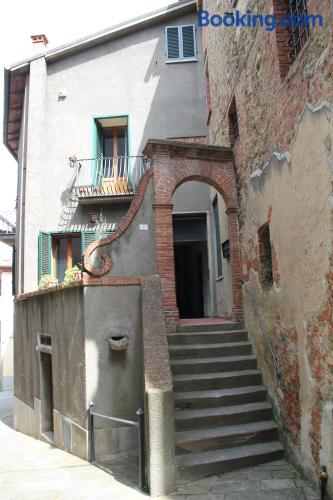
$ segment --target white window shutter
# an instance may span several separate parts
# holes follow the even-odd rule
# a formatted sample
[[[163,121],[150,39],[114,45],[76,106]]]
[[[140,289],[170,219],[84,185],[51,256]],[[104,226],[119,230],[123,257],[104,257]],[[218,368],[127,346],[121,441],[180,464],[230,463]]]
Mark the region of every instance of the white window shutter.
[[[179,31],[178,27],[168,27],[166,28],[167,50],[167,59],[171,60],[172,59],[178,59],[181,57],[180,50],[179,35]]]
[[[183,57],[184,59],[191,58],[195,58],[196,56],[195,32],[195,27],[192,25],[188,25],[190,26],[182,26],[182,31],[183,53]]]

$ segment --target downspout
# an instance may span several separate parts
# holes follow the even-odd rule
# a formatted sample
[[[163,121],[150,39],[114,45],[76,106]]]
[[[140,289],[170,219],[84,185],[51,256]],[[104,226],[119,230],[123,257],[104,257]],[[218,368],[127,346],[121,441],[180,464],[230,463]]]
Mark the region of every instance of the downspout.
[[[28,96],[28,89],[29,83],[27,74],[25,90],[21,128],[21,141],[19,153],[19,159],[18,166],[20,170],[18,172],[18,189],[17,193],[19,205],[17,215],[17,238],[16,240],[18,245],[17,254],[18,266],[17,264],[18,278],[17,293],[24,293],[24,244],[25,222],[25,203],[26,181],[26,166],[27,132],[27,118]]]

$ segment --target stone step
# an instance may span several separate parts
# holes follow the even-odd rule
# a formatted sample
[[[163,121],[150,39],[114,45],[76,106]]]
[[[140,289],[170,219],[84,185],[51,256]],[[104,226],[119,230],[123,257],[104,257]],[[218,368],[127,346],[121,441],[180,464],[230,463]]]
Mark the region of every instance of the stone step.
[[[195,344],[188,344],[170,345],[169,350],[170,358],[173,359],[196,358],[203,358],[219,356],[231,356],[252,354],[252,346],[250,342],[231,342],[208,344],[203,344],[199,343]]]
[[[249,340],[248,339],[248,335],[246,330],[231,330],[229,331],[214,331],[204,332],[200,331],[194,332],[195,331],[180,333],[172,333],[168,334],[168,341],[169,345],[202,343],[207,344],[212,343],[216,344],[217,343],[245,341]]]
[[[176,431],[181,430],[188,430],[207,429],[214,425],[217,426],[227,426],[235,424],[236,425],[245,423],[271,419],[272,413],[271,405],[267,402],[258,402],[239,405],[235,405],[224,407],[208,408],[192,410],[179,410],[175,411],[175,427]]]
[[[220,371],[220,372],[233,371],[257,369],[257,358],[253,355],[248,355],[246,356],[213,357],[208,358],[192,359],[183,359],[173,360],[171,363],[171,369],[173,374],[177,374],[206,373]]]
[[[191,453],[177,456],[177,461],[179,468],[181,478],[192,477],[194,472],[199,477],[204,475],[225,473],[231,471],[283,458],[284,453],[281,444],[277,441],[268,442],[223,449],[224,450],[214,450],[198,453]]]
[[[266,400],[267,392],[263,386],[258,385],[256,386],[249,386],[227,389],[201,391],[183,392],[174,393],[175,407],[177,409],[195,409],[212,407],[236,405],[236,404],[257,402]]]
[[[196,332],[221,331],[236,330],[240,328],[240,324],[236,322],[232,322],[210,323],[208,322],[204,324],[199,322],[200,323],[182,324],[178,325],[177,330],[179,332]]]
[[[174,375],[173,379],[174,391],[179,392],[222,389],[225,388],[242,387],[250,385],[261,385],[261,374],[259,370],[240,370],[242,371],[224,372],[216,372],[201,374],[188,374]]]
[[[271,420],[250,423],[206,429],[194,430],[177,432],[175,436],[176,448],[176,453],[192,452],[196,453],[213,449],[223,449],[238,446],[248,445],[260,442],[266,442],[278,440],[278,432],[276,423]]]

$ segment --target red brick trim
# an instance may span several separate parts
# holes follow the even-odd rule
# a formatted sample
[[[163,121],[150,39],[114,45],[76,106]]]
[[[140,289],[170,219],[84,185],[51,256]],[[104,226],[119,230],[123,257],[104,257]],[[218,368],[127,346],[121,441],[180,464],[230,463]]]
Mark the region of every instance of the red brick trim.
[[[69,285],[61,285],[63,284],[53,286],[46,289],[31,291],[33,292],[29,292],[15,296],[14,301],[15,302],[16,302],[39,296],[41,296],[56,292],[74,288],[78,288],[83,286],[83,280],[81,279],[76,281]]]
[[[154,199],[157,270],[161,280],[162,296],[162,303],[168,331],[174,331],[179,321],[179,312],[177,307],[172,218],[172,197],[177,187],[190,180],[201,181],[214,187],[223,197],[227,208],[229,237],[231,250],[231,260],[233,299],[232,316],[234,320],[242,320],[243,316],[242,297],[242,281],[239,244],[238,215],[238,208],[232,155],[228,149],[215,147],[190,144],[176,145],[167,141],[149,140],[146,150],[151,158],[154,171],[153,179],[155,195]]]
[[[129,210],[115,233],[108,237],[94,242],[88,246],[83,257],[83,270],[93,277],[99,277],[104,275],[109,272],[112,266],[112,260],[106,253],[102,252],[99,257],[105,262],[101,267],[95,267],[89,263],[89,258],[96,249],[110,244],[124,234],[132,222],[143,201],[144,195],[148,185],[149,180],[153,173],[153,169],[151,168],[146,171],[140,181],[133,199]]]
[[[140,282],[140,278],[132,278],[134,277],[128,278],[95,278],[88,276],[84,276],[83,283],[84,286],[133,286],[140,285],[141,281]]]
[[[154,203],[153,205],[154,209],[160,209],[158,208],[165,209],[170,209],[172,210],[173,208],[173,204],[163,203]]]
[[[84,276],[83,279],[76,281],[69,285],[57,285],[46,289],[33,291],[23,294],[17,295],[14,300],[14,302],[17,302],[31,298],[45,295],[56,292],[74,288],[81,288],[85,286],[141,286],[141,280],[139,277],[123,278],[92,278],[88,276]]]

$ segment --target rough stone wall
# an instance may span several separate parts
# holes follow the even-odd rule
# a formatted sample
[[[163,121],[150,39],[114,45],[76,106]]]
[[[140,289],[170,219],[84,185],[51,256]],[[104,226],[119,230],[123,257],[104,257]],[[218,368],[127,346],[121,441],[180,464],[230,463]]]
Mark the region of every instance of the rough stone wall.
[[[276,149],[287,150],[294,133],[295,123],[302,112],[306,102],[316,106],[333,96],[332,74],[333,48],[332,40],[333,32],[333,14],[331,0],[307,0],[309,14],[314,13],[324,15],[324,27],[312,29],[309,41],[292,66],[286,78],[281,81],[275,31],[269,32],[262,28],[236,28],[210,27],[202,29],[203,47],[207,52],[212,110],[209,127],[209,142],[212,144],[229,145],[228,109],[235,95],[240,133],[235,145],[234,151],[239,181],[242,214],[246,203],[247,175],[267,162],[272,151]],[[255,13],[273,13],[273,0],[239,0],[236,8],[242,12],[249,10]],[[231,1],[216,2],[215,0],[205,0],[204,6],[209,12],[222,14],[226,11],[232,12]]]
[[[307,0],[309,13],[323,14],[324,28],[311,29],[310,38],[283,80],[280,75],[275,31],[268,32],[264,29],[228,28],[202,28],[203,44],[208,61],[212,107],[209,135],[211,144],[224,145],[229,144],[228,111],[232,98],[236,98],[239,134],[234,146],[235,164],[238,178],[240,241],[244,279],[249,281],[256,302],[278,356],[282,371],[282,380],[277,382],[272,361],[249,304],[244,296],[245,321],[253,340],[265,381],[274,405],[283,440],[290,457],[310,476],[316,478],[321,463],[327,465],[329,476],[333,475],[332,410],[333,406],[332,345],[332,152],[333,129],[332,100],[333,13],[331,0]],[[273,285],[269,288],[262,287],[259,277],[260,267],[258,229],[269,221],[272,255]],[[273,1],[238,0],[237,8],[244,12],[248,9],[260,13],[273,13]],[[232,10],[231,2],[219,2],[220,7],[212,0],[206,0],[203,7],[214,14]],[[333,493],[333,482],[329,478],[329,492]]]

